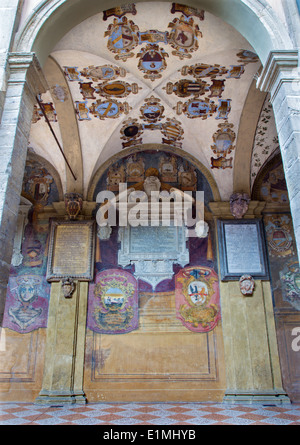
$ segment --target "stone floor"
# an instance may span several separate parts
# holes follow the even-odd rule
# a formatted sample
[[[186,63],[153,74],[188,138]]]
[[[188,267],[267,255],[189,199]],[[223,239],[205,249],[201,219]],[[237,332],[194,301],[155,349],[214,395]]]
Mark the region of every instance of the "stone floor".
[[[73,405],[61,407],[57,406],[44,406],[27,403],[0,403],[0,425],[124,425],[166,425],[170,426],[181,425],[300,425],[300,405],[263,405],[255,404],[245,405],[241,404],[203,403],[159,403],[155,404],[143,403],[92,403],[85,405]]]

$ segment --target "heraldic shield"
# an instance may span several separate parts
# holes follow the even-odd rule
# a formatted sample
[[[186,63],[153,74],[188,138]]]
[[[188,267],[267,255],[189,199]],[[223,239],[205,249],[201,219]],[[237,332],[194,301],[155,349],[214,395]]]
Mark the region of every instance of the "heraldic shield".
[[[196,267],[190,267],[182,269],[176,276],[175,286],[176,316],[188,330],[195,332],[208,332],[214,329],[221,318],[220,305],[220,299],[218,277],[216,273],[213,269],[205,267],[198,266]]]
[[[138,328],[138,300],[137,283],[134,277],[128,272],[116,269],[110,269],[98,273],[95,278],[95,282],[89,286],[87,327],[96,332],[104,334],[122,334],[130,332]]]

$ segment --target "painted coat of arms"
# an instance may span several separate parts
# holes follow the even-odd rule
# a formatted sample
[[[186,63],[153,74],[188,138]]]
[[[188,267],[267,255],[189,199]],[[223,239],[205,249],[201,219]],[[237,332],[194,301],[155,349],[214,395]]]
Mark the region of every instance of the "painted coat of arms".
[[[169,24],[169,28],[173,28],[170,33],[169,40],[170,45],[176,50],[172,52],[173,55],[178,56],[181,60],[185,58],[191,58],[191,52],[198,50],[198,38],[203,36],[201,32],[198,25],[194,24],[194,18],[185,18],[183,14],[180,19],[176,18]]]
[[[27,333],[40,328],[47,328],[48,309],[50,294],[50,285],[44,280],[42,276],[33,274],[25,274],[16,277],[11,276],[8,283],[7,296],[4,317],[3,326],[22,334]]]
[[[130,273],[120,270],[109,269],[98,273],[95,280],[95,284],[91,285],[89,290],[88,311],[87,327],[92,330],[104,334],[122,334],[130,332],[138,328],[138,302],[137,283],[135,279]]]
[[[300,312],[300,270],[299,265],[297,261],[290,261],[280,273],[280,280],[282,284],[282,291],[283,299],[288,302],[296,309]]]
[[[176,304],[176,315],[185,327],[191,331],[200,333],[203,332],[208,332],[214,329],[221,318],[219,289],[218,282],[218,276],[214,270],[206,267],[190,267],[182,269],[176,276],[175,294]]]
[[[116,54],[115,59],[125,61],[129,58],[134,56],[134,53],[131,51],[139,44],[139,39],[137,34],[138,28],[131,20],[127,21],[129,20],[125,17],[120,18],[115,18],[113,24],[109,25],[107,30],[104,35],[109,37],[107,46],[109,50]]]

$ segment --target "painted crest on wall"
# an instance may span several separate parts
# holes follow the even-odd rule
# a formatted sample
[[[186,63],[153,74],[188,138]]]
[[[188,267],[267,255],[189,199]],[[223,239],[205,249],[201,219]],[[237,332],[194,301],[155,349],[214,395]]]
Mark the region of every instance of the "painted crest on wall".
[[[34,274],[25,274],[18,276],[11,276],[8,284],[7,297],[3,322],[3,326],[13,330],[19,333],[27,333],[37,329],[47,327],[48,310],[50,289],[49,285],[42,276]]]
[[[286,257],[294,254],[293,248],[292,227],[292,223],[291,218],[287,215],[266,215],[265,220],[265,226],[269,250],[269,254],[274,257]]]
[[[114,269],[109,269],[96,274],[95,283],[90,285],[89,291],[87,327],[96,332],[106,334],[122,334],[130,332],[138,328],[138,302],[137,283],[133,275],[125,271]]]
[[[282,284],[282,295],[284,300],[289,302],[294,308],[300,311],[300,270],[299,265],[297,261],[290,261],[280,273],[280,280]]]
[[[176,18],[167,26],[172,29],[170,33],[169,40],[170,45],[176,50],[172,52],[173,55],[178,56],[181,60],[185,58],[192,58],[190,53],[197,50],[199,46],[198,42],[198,38],[203,36],[197,24],[194,24],[194,18],[186,18],[183,14],[179,19]]]
[[[176,316],[188,330],[195,332],[208,332],[214,329],[221,317],[220,308],[220,301],[218,281],[218,277],[216,273],[213,269],[205,267],[198,266],[196,267],[190,267],[182,269],[176,276],[175,288],[176,310]]]

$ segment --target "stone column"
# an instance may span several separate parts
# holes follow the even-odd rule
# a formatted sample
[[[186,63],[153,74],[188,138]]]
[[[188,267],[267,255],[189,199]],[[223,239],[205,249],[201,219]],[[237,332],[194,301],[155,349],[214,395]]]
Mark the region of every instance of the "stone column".
[[[238,281],[228,281],[220,282],[220,288],[222,315],[222,322],[226,370],[227,388],[225,393],[224,402],[233,403],[237,402],[258,403],[291,403],[282,387],[282,383],[274,317],[270,281],[255,280],[255,291],[252,296],[245,296],[241,293]],[[210,208],[213,213],[216,225],[218,219],[233,219],[229,202],[210,202]],[[259,218],[266,203],[251,201],[247,212],[244,217],[246,219]]]
[[[51,283],[51,291],[48,322],[44,371],[42,389],[35,402],[37,404],[55,405],[60,404],[87,403],[83,390],[83,381],[85,338],[88,286],[88,282],[75,281],[75,289],[71,297],[67,298],[63,295],[62,288],[62,281]]]
[[[10,53],[8,59],[10,73],[0,128],[0,250],[2,254],[0,262],[0,325],[2,322],[6,295],[6,291],[13,249],[13,244],[18,213],[27,152],[27,146],[35,100],[35,95],[47,91],[47,85],[38,62],[33,53]]]
[[[257,85],[261,90],[270,92],[271,96],[271,102],[273,107],[278,135],[282,158],[289,196],[291,212],[294,226],[294,231],[297,245],[298,255],[300,259],[300,150],[300,67],[298,67],[298,50],[290,51],[272,51],[258,80]]]

